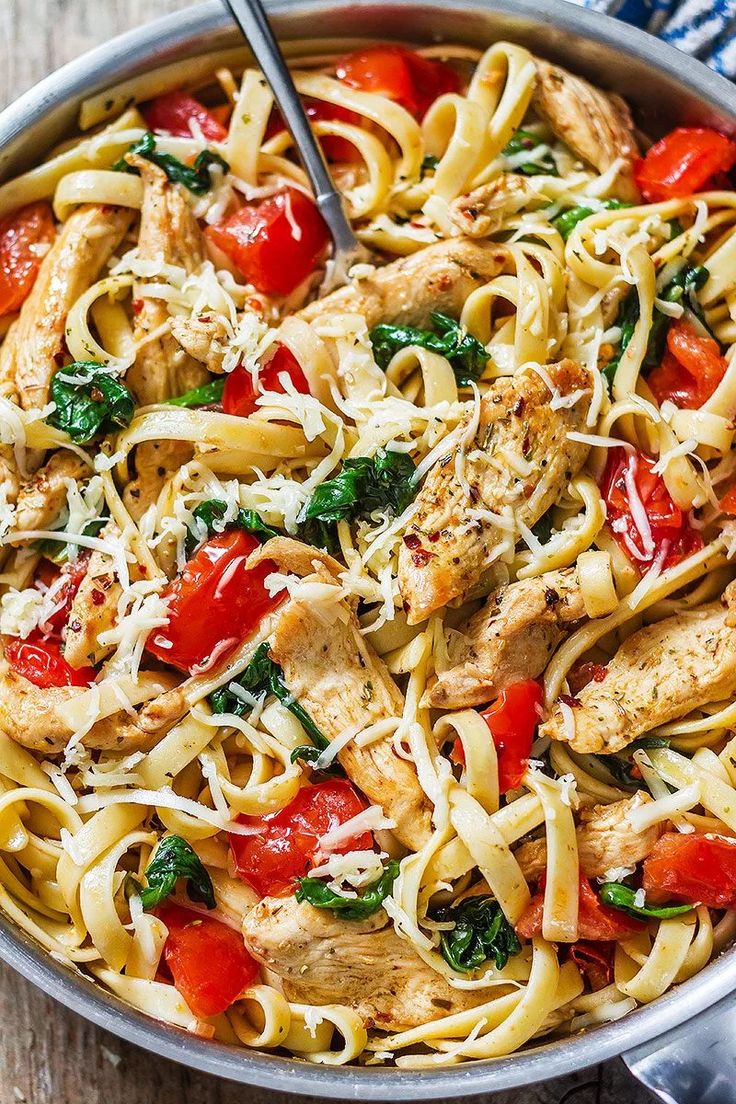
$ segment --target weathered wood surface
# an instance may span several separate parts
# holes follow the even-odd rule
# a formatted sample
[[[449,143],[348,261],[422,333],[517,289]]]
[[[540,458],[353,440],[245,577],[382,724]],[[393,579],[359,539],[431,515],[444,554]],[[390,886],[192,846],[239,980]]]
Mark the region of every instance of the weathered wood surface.
[[[0,1104],[228,1104],[286,1104],[288,1098],[282,1094],[239,1087],[188,1070],[152,1056],[104,1032],[55,1003],[5,966],[0,964]],[[115,34],[160,15],[187,7],[190,0],[0,0],[0,107],[6,104],[47,73]],[[646,1104],[651,1098],[630,1079],[622,1064],[615,1062],[569,1078],[493,1097],[495,1104]]]

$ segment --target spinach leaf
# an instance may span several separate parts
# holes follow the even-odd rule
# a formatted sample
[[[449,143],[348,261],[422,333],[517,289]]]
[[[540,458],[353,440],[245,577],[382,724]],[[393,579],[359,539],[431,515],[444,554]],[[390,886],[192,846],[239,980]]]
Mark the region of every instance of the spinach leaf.
[[[340,552],[340,546],[337,534],[335,522],[322,521],[315,518],[310,518],[298,524],[298,537],[306,543],[326,551],[336,557]]]
[[[542,516],[532,527],[532,534],[544,545],[550,541],[553,527],[552,520],[552,511],[548,510]]]
[[[502,151],[502,156],[511,157],[524,151],[529,151],[546,144],[540,137],[529,131],[519,128]],[[552,153],[548,152],[538,160],[532,160],[517,166],[514,171],[526,175],[537,175],[542,174],[558,176],[559,174]]]
[[[582,220],[595,213],[597,209],[590,208],[584,205],[580,205],[569,209],[552,219],[552,223],[566,242],[575,226]],[[631,203],[614,199],[606,199],[601,201],[603,209],[618,209],[630,207]]]
[[[60,541],[45,539],[32,542],[31,546],[38,554],[60,566],[68,562],[69,558],[69,548],[77,547],[72,539],[66,545]],[[109,517],[102,517],[87,522],[82,529],[81,536],[97,537],[109,520]]]
[[[368,516],[373,510],[386,509],[395,515],[402,513],[416,495],[417,488],[414,482],[415,465],[408,455],[379,448],[374,457],[358,457],[344,461],[342,471],[335,477],[319,485],[315,490],[303,514],[303,521],[336,522],[340,520],[353,520]]]
[[[635,766],[633,758],[633,752],[640,749],[670,747],[670,740],[654,737],[642,737],[629,744],[623,753],[596,757],[622,786],[642,788],[643,784],[641,778],[637,778],[632,772]]]
[[[385,370],[396,352],[409,345],[417,345],[443,355],[449,360],[459,386],[465,386],[481,377],[489,360],[489,354],[481,342],[463,330],[459,323],[438,311],[430,314],[435,331],[418,329],[413,327],[382,324],[373,327],[369,334],[377,364]]]
[[[625,912],[633,917],[667,919],[685,914],[692,911],[694,906],[690,904],[663,906],[638,906],[634,902],[637,891],[628,885],[612,882],[602,884],[599,889],[599,895],[602,902],[611,907]]]
[[[215,898],[211,878],[201,861],[188,842],[175,834],[164,838],[158,847],[145,873],[147,887],[141,887],[131,878],[139,894],[144,910],[149,911],[158,905],[174,891],[178,879],[187,878],[187,894],[191,900],[205,904],[208,909],[215,909]]]
[[[100,433],[106,433],[128,426],[135,412],[135,402],[128,387],[109,372],[104,364],[93,361],[73,362],[55,374],[51,381],[50,397],[57,408],[47,417],[50,424],[67,433],[72,440],[79,444],[87,444]],[[77,377],[81,382],[67,382],[68,377]]]
[[[192,512],[193,516],[199,524],[196,535],[189,531],[185,543],[185,554],[189,557],[200,542],[219,531],[215,527],[215,522],[222,522],[227,510],[227,504],[221,500],[211,499],[199,504]],[[269,527],[255,510],[240,508],[234,519],[225,525],[225,530],[241,529],[254,535],[261,543],[280,535],[278,530]]]
[[[435,170],[439,163],[439,159],[437,156],[430,154],[426,154],[423,159],[421,165],[421,175],[422,177],[428,173]]]
[[[210,170],[212,165],[219,165],[225,172],[229,171],[230,166],[220,155],[209,150],[203,150],[197,156],[192,166],[186,165],[172,155],[158,151],[156,147],[156,138],[151,132],[147,132],[127,151],[142,156],[163,170],[170,181],[183,184],[192,194],[203,195],[212,188],[212,180]],[[122,171],[137,175],[141,174],[122,157],[110,167],[115,171]]]
[[[385,899],[390,893],[399,871],[399,861],[391,860],[385,865],[383,874],[376,882],[369,886],[356,898],[347,898],[331,890],[324,881],[314,877],[299,878],[295,896],[298,902],[306,901],[315,907],[332,909],[340,917],[350,920],[361,920],[369,917],[381,908]]]
[[[259,645],[244,672],[235,680],[237,684],[256,698],[263,697],[271,693],[299,720],[316,748],[322,750],[327,747],[329,742],[312,720],[308,713],[298,703],[285,685],[281,667],[272,660],[269,654],[269,646],[267,641]],[[230,690],[228,684],[214,691],[210,696],[210,703],[215,714],[231,713],[241,717],[250,709],[237,695]]]
[[[169,405],[175,405],[190,408],[195,408],[221,402],[225,384],[225,379],[220,377],[188,391],[181,395],[167,401]]]
[[[521,944],[513,928],[507,920],[498,902],[486,894],[466,898],[457,905],[439,910],[435,915],[436,919],[443,921],[454,921],[455,928],[441,933],[441,947],[442,955],[452,968],[459,972],[469,972],[481,966],[489,959],[493,959],[497,969],[502,969],[510,957],[520,952]]]

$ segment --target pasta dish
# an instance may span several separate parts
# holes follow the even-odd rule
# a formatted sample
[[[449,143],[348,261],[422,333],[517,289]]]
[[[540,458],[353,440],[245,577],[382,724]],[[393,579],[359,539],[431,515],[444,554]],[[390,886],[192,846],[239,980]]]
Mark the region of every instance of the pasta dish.
[[[294,78],[366,256],[344,275],[330,258],[330,237],[266,82],[241,48],[176,63],[82,102],[77,135],[0,189],[0,908],[53,957],[153,1017],[208,1038],[319,1062],[426,1067],[505,1055],[535,1040],[577,1032],[625,1015],[698,972],[736,936],[736,279],[736,142],[713,129],[681,126],[655,141],[637,132],[623,100],[507,41],[480,48],[314,41],[288,44]]]

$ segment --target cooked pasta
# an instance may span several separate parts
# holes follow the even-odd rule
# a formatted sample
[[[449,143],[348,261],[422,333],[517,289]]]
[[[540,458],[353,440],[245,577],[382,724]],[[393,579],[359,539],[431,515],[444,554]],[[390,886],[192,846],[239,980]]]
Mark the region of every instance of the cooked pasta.
[[[286,1052],[307,1061],[427,1067],[502,1056],[543,1037],[587,1030],[651,1001],[701,969],[733,939],[736,895],[736,605],[733,591],[736,501],[736,194],[728,185],[736,144],[713,130],[679,128],[641,154],[626,104],[515,45],[406,47],[316,42],[289,45],[294,78],[369,261],[355,264],[344,287],[329,255],[329,238],[266,82],[241,49],[174,64],[82,103],[78,133],[31,171],[0,186],[0,907],[48,952],[150,1016],[228,1045]]]

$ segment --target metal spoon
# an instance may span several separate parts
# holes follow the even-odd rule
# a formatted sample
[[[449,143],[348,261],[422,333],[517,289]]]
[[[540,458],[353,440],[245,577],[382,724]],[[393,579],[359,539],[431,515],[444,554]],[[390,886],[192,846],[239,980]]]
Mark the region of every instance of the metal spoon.
[[[273,93],[275,101],[294,140],[300,159],[312,186],[318,207],[329,229],[334,244],[333,271],[330,275],[330,286],[347,283],[349,268],[358,261],[367,259],[368,253],[357,239],[344,210],[342,198],[331,177],[320,144],[316,139],[284,58],[273,33],[260,0],[223,0],[241,29]]]

